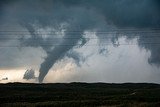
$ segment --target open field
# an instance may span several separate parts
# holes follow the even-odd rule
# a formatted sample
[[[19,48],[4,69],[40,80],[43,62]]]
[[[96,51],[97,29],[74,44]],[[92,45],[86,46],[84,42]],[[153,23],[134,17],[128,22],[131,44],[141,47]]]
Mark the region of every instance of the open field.
[[[11,106],[14,107],[28,106],[32,107],[37,106],[42,106],[63,107],[92,107],[96,106],[101,107],[160,107],[160,85],[156,84],[138,83],[130,83],[118,84],[96,83],[65,83],[43,84],[39,84],[17,83],[9,83],[7,84],[0,84],[0,106],[3,107]]]

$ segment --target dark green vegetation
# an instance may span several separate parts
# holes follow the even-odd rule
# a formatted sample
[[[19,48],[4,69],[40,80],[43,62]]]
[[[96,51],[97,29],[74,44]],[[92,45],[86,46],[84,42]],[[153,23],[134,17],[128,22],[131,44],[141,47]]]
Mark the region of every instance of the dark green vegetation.
[[[86,107],[90,106],[91,107],[95,106],[104,107],[108,106],[111,107],[160,107],[160,85],[156,84],[138,83],[113,84],[99,83],[69,83],[43,84],[36,84],[14,83],[9,83],[7,84],[0,84],[0,106],[5,107],[10,106],[14,107],[21,106],[28,106],[32,107],[37,106],[42,106],[63,107]]]

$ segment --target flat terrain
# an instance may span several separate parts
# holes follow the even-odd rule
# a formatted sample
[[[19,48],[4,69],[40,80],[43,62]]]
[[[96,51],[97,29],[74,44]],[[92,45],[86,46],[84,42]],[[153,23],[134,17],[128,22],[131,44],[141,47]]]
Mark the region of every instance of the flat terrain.
[[[14,107],[22,107],[22,106],[26,107],[31,106],[29,107],[40,106],[62,107],[96,107],[94,106],[103,107],[160,107],[160,84],[136,83],[112,84],[102,83],[65,83],[43,84],[39,84],[17,83],[9,83],[7,84],[0,84],[0,106],[3,107],[11,106]]]

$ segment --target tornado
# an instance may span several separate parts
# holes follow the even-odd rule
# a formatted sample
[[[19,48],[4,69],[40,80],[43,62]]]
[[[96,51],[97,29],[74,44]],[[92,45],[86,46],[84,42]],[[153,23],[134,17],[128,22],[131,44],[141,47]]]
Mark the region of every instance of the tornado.
[[[77,43],[80,39],[81,37],[82,39],[82,32],[76,32],[76,35],[74,35],[75,36],[74,39],[66,39],[64,38],[71,38],[71,37],[73,38],[73,33],[72,35],[71,32],[66,32],[62,42],[60,44],[56,45],[54,49],[49,53],[45,59],[45,61],[41,64],[39,72],[39,83],[42,83],[46,75],[49,71],[50,69],[56,62],[57,61],[65,56],[66,53],[75,46],[77,45]]]

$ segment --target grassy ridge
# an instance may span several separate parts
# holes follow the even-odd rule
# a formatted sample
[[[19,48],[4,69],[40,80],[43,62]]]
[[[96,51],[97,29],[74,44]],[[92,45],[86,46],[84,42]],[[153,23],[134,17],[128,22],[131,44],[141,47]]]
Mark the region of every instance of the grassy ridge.
[[[80,107],[88,106],[92,107],[95,106],[112,106],[127,107],[125,106],[134,107],[138,107],[136,106],[143,107],[159,107],[160,105],[160,86],[159,84],[139,83],[130,83],[118,84],[96,83],[65,83],[43,84],[37,84],[13,83],[9,83],[7,84],[0,84],[0,106],[5,106],[3,107],[10,106],[46,106],[65,107],[63,106],[70,107],[75,107],[82,106]]]

